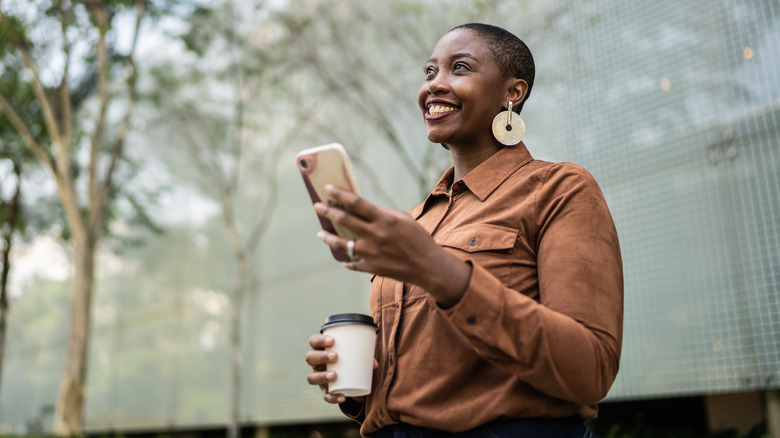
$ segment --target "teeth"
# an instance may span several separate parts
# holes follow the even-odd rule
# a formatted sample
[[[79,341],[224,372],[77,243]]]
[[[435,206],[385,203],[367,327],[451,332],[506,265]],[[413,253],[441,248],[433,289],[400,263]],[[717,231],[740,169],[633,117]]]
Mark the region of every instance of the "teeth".
[[[448,112],[453,111],[457,108],[451,106],[437,105],[434,105],[430,106],[428,111],[430,115],[439,115]]]

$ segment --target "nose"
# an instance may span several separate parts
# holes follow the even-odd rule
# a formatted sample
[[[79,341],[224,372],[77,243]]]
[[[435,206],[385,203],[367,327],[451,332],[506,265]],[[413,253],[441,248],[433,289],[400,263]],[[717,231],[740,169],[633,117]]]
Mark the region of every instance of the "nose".
[[[437,75],[428,82],[426,89],[427,94],[432,95],[445,91],[446,91],[447,87],[447,82],[442,74]]]

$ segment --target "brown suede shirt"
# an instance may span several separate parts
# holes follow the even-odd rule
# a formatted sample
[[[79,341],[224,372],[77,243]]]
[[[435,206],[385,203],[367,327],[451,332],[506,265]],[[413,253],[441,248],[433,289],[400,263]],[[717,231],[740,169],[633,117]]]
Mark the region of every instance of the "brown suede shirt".
[[[380,364],[374,375],[373,392],[362,406],[350,401],[342,405],[343,412],[361,422],[364,436],[386,425],[399,422],[456,432],[471,429],[498,417],[596,417],[596,403],[606,395],[618,372],[622,335],[623,299],[622,265],[616,229],[603,196],[594,178],[579,165],[534,160],[523,143],[502,149],[452,186],[453,170],[447,170],[425,202],[409,212],[439,243],[472,265],[471,281],[460,302],[448,309],[441,309],[424,289],[382,277],[372,279],[370,310],[379,328],[375,353]]]

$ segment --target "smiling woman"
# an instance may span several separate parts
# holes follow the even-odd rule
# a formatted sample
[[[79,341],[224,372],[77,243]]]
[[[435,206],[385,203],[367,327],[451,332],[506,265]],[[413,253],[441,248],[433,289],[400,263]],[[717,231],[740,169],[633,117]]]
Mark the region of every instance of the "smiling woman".
[[[522,102],[528,89],[527,81],[510,75],[504,75],[484,39],[474,39],[474,31],[466,28],[456,28],[440,40],[425,67],[425,79],[418,92],[418,103],[423,113],[429,140],[457,150],[480,151],[491,156],[498,148],[489,130],[481,129],[510,101]],[[472,165],[461,169],[467,174]],[[459,180],[462,175],[456,175]]]
[[[321,386],[325,401],[340,404],[342,411],[362,424],[361,432],[379,437],[434,436],[489,436],[590,437],[583,421],[597,416],[597,403],[606,395],[617,373],[622,341],[623,289],[622,264],[616,230],[600,188],[587,170],[573,164],[536,161],[519,138],[508,142],[506,132],[520,130],[519,113],[533,86],[534,68],[531,53],[521,40],[503,29],[483,24],[468,24],[451,29],[439,41],[427,63],[418,98],[429,140],[449,148],[454,165],[445,173],[423,203],[406,213],[375,206],[356,194],[331,187],[331,194],[345,209],[316,203],[318,214],[353,231],[359,238],[348,241],[330,233],[320,233],[321,239],[335,251],[353,253],[358,259],[344,265],[350,269],[374,274],[369,305],[377,327],[376,368],[370,396],[355,398],[329,393],[326,388],[339,377],[325,365],[338,362],[338,355],[324,350],[335,342],[329,335],[312,335],[306,360],[313,370],[307,377],[310,384]]]

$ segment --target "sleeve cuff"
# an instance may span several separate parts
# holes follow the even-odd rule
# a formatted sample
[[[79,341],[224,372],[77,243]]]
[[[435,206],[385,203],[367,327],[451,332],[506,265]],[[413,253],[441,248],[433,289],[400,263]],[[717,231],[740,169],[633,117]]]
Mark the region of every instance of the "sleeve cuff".
[[[345,402],[338,405],[343,414],[348,417],[360,423],[362,423],[365,417],[365,401],[361,402],[358,402],[353,399],[348,397]]]
[[[472,271],[468,286],[460,300],[450,308],[440,310],[450,322],[468,337],[481,337],[490,333],[494,330],[496,324],[500,321],[503,305],[502,292],[505,286],[483,267],[472,260],[466,260],[472,267]]]

